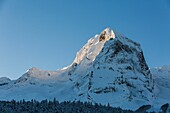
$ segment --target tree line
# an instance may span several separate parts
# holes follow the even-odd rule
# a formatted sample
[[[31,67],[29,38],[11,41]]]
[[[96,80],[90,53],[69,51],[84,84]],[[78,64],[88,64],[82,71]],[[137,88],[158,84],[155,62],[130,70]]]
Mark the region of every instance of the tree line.
[[[23,100],[21,101],[14,101],[16,100],[8,101],[0,101],[0,113],[133,113],[133,111],[127,110],[123,110],[120,108],[114,108],[109,105],[102,105],[97,103],[93,104],[91,102],[87,102],[73,101],[74,102],[68,101],[60,102],[55,99],[52,101],[45,100],[39,101],[34,100],[28,101]]]

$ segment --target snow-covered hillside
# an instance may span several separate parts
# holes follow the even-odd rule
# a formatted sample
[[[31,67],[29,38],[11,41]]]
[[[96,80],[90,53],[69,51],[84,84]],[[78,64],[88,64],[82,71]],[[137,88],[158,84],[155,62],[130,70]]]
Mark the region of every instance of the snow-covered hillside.
[[[33,99],[39,100],[46,99],[51,99],[55,98],[60,101],[69,100],[73,101],[75,100],[95,102],[105,104],[109,104],[115,107],[120,107],[124,109],[130,109],[135,110],[143,105],[154,105],[154,109],[158,108],[162,105],[167,102],[168,98],[168,91],[170,94],[170,85],[168,82],[170,74],[167,68],[164,71],[163,68],[158,69],[153,69],[150,71],[144,57],[143,52],[139,44],[131,40],[117,32],[108,28],[99,34],[95,36],[88,40],[87,44],[81,48],[72,64],[62,69],[59,69],[55,71],[47,71],[35,68],[30,69],[22,76],[19,79],[2,83],[0,78],[0,100],[10,100],[14,99],[19,100],[24,99],[28,100]]]
[[[7,84],[12,81],[8,78],[6,77],[1,77],[0,80],[0,86]]]
[[[153,75],[155,83],[155,87],[154,94],[156,98],[155,97],[153,104],[154,102],[155,107],[156,105],[160,105],[166,103],[170,103],[170,66],[161,66],[163,67],[153,68],[152,67],[151,71]]]

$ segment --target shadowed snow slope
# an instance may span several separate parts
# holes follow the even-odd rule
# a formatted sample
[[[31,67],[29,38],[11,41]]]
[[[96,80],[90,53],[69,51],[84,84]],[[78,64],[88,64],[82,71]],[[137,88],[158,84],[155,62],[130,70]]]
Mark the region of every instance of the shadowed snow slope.
[[[9,100],[14,99],[19,100],[24,99],[28,100],[33,99],[39,100],[46,99],[51,99],[55,98],[60,101],[69,100],[73,101],[75,100],[95,102],[105,104],[110,103],[111,106],[120,107],[124,109],[130,109],[135,110],[140,106],[149,104],[154,106],[153,102],[159,99],[162,99],[161,103],[157,102],[159,104],[155,107],[160,107],[164,103],[166,99],[160,96],[165,95],[160,92],[163,88],[169,88],[164,86],[166,84],[159,83],[159,79],[164,83],[164,79],[160,77],[153,77],[147,65],[141,48],[139,44],[116,32],[108,28],[97,35],[88,40],[87,44],[81,48],[72,64],[65,68],[54,71],[45,71],[40,69],[34,68],[29,69],[23,76],[16,80],[10,81],[0,86],[0,100]],[[162,84],[159,87],[154,85],[154,79],[157,85]],[[169,76],[169,73],[166,75]]]
[[[151,73],[152,72],[155,83],[155,87],[154,94],[156,98],[153,103],[154,103],[154,106],[161,105],[161,104],[170,103],[170,67],[166,66],[162,66],[164,67],[155,68],[151,69]]]
[[[10,79],[6,77],[2,77],[1,79],[0,77],[0,85],[4,85],[12,81]]]

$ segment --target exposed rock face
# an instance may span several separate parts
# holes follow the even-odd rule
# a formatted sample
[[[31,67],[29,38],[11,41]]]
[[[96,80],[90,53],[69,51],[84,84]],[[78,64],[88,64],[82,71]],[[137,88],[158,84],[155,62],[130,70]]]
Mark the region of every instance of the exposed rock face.
[[[111,39],[112,37],[112,39],[115,38],[115,34],[114,34],[113,30],[112,30],[108,28],[107,28],[102,32],[101,33],[99,37],[99,41],[101,41],[105,42]]]
[[[147,109],[148,110],[153,106],[149,105],[144,105],[142,106],[136,110],[136,113],[147,113]]]
[[[165,104],[161,106],[162,113],[167,113],[167,112],[169,105],[168,103]]]

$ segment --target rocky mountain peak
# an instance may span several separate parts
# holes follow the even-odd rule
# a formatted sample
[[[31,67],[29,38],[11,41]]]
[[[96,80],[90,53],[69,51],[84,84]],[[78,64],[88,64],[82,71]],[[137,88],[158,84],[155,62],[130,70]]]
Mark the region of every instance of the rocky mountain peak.
[[[112,37],[112,39],[115,38],[115,34],[113,30],[109,28],[106,28],[104,31],[103,30],[99,36],[99,41],[101,41],[105,42],[111,39]]]
[[[74,63],[78,64],[82,63],[83,64],[88,64],[94,61],[96,57],[101,51],[104,46],[104,44],[109,40],[113,40],[111,39],[116,40],[114,39],[119,40],[125,40],[123,39],[124,37],[124,36],[112,29],[108,28],[104,29],[98,36],[98,34],[93,37],[90,39],[88,41],[83,47],[84,48],[81,48],[79,52],[78,51],[75,59],[73,63],[74,65]]]
[[[120,34],[108,28],[107,28],[98,35],[90,39],[86,45],[79,51],[76,57],[79,61],[78,65],[73,65],[69,73],[71,79],[75,85],[75,88],[80,96],[78,96],[80,100],[86,100],[104,103],[111,102],[109,99],[104,100],[98,98],[102,95],[108,95],[112,98],[120,94],[121,96],[120,98],[128,103],[135,103],[136,99],[140,98],[144,102],[150,102],[153,97],[153,82],[152,75],[145,60],[140,44],[139,44]],[[120,106],[125,104],[120,102]]]

